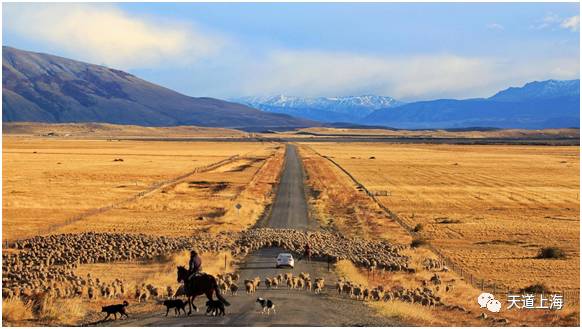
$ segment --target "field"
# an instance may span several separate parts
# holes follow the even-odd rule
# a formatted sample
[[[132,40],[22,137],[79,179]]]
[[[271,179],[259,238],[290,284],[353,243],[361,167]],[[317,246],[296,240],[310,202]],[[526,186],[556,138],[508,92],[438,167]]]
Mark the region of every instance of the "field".
[[[317,127],[313,127],[291,131],[276,133],[276,137],[302,138],[307,139],[315,137],[326,138],[332,141],[334,137],[348,137],[364,139],[368,137],[397,138],[428,138],[451,139],[463,138],[476,140],[485,138],[522,139],[578,139],[580,135],[579,129],[548,129],[536,130],[514,129],[467,130],[423,130],[367,129],[339,128]],[[266,137],[274,134],[262,134]]]
[[[78,139],[85,138],[89,139],[104,138],[191,138],[240,138],[247,137],[248,134],[238,130],[223,128],[212,128],[192,126],[162,127],[149,127],[126,125],[119,125],[103,123],[81,123],[51,124],[20,122],[12,122],[10,123],[3,123],[3,134],[13,136],[39,136]]]
[[[412,227],[421,224],[419,234],[477,279],[500,283],[514,289],[541,282],[552,289],[579,288],[579,147],[509,146],[411,145],[370,143],[308,143],[303,145],[335,161],[351,174],[370,191],[376,194],[379,201]],[[557,247],[566,253],[566,259],[537,259],[537,253],[543,247]]]
[[[179,142],[83,140],[3,136],[3,239],[13,240],[40,234],[89,230],[163,235],[190,235],[194,230],[212,226],[219,227],[218,222],[232,223],[237,221],[239,215],[250,221],[233,224],[231,229],[241,229],[258,216],[270,196],[271,184],[276,180],[282,161],[283,147],[269,143],[239,143],[233,144],[221,142]],[[196,170],[227,159],[236,155],[240,156],[210,170]],[[242,206],[238,215],[234,206],[238,202]],[[112,207],[104,211],[93,212],[103,207]]]

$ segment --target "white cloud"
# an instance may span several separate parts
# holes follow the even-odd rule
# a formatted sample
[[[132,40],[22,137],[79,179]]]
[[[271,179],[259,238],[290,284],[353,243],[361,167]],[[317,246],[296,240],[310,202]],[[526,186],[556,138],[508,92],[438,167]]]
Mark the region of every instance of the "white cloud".
[[[504,26],[500,24],[496,23],[491,23],[486,26],[488,28],[486,29],[497,30],[504,30]]]
[[[560,78],[577,78],[579,74],[579,63],[577,59],[558,59],[550,60],[546,58],[522,60],[498,60],[491,58],[467,57],[451,55],[425,55],[397,57],[314,51],[298,51],[280,50],[270,54],[265,58],[248,63],[245,70],[236,72],[238,79],[233,89],[245,95],[268,95],[281,93],[302,96],[336,96],[373,93],[392,96],[403,99],[422,99],[446,97],[482,97],[493,93],[499,89],[537,79]]]
[[[26,4],[10,4],[4,6],[4,27],[30,40],[44,43],[50,47],[58,49],[75,58],[126,69],[146,66],[163,62],[191,61],[212,55],[218,50],[223,42],[222,38],[204,33],[190,25],[132,16],[113,6],[104,4],[83,5],[67,4],[34,5]]]
[[[580,19],[578,15],[566,18],[563,18],[556,14],[552,13],[548,13],[547,15],[535,24],[530,27],[533,29],[537,29],[539,30],[548,28],[552,28],[555,30],[559,27],[565,29],[569,29],[572,31],[579,31]]]
[[[560,26],[563,28],[572,30],[573,31],[578,31],[579,29],[580,21],[580,17],[577,15],[565,19],[561,22]]]

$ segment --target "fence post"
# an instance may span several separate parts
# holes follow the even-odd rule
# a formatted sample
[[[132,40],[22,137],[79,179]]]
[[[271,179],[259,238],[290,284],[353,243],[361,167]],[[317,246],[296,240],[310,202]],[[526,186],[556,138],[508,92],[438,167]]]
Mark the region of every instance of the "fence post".
[[[497,294],[496,293],[496,284],[494,281],[493,286],[493,295]]]
[[[481,291],[484,291],[484,279],[481,279]]]
[[[224,273],[228,272],[227,271],[227,256],[225,253],[224,258]]]

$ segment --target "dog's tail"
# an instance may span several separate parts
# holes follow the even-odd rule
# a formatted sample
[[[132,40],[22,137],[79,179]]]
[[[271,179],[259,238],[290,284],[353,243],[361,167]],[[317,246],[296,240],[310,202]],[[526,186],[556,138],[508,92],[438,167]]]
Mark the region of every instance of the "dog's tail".
[[[230,303],[223,297],[216,281],[215,279],[213,284],[215,292],[216,292],[216,297],[226,306],[230,306]]]

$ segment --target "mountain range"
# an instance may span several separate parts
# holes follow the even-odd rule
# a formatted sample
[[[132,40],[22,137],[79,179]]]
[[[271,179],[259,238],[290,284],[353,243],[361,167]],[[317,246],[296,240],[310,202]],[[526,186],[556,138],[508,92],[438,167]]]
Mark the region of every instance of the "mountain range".
[[[141,79],[131,74],[118,70],[46,54],[30,52],[3,46],[3,65],[2,116],[3,122],[22,121],[57,123],[80,122],[95,122],[149,126],[166,126],[189,125],[213,127],[241,128],[246,130],[285,129],[314,126],[334,126],[343,127],[367,125],[411,129],[463,128],[470,127],[517,128],[531,129],[579,127],[580,113],[580,80],[551,80],[531,82],[521,87],[510,87],[490,97],[460,100],[446,99],[405,103],[386,96],[311,97],[307,98],[284,96],[239,98],[228,101],[204,97],[190,97]]]
[[[3,46],[2,50],[3,64],[2,116],[3,122],[24,121],[57,123],[74,122],[96,122],[150,126],[167,126],[186,125],[241,128],[258,127],[304,127],[317,125],[319,123],[283,114],[268,113],[236,103],[205,97],[200,98],[190,97],[143,80],[126,72],[51,55],[25,51]]]
[[[271,97],[247,97],[233,100],[268,112],[284,113],[299,117],[330,123],[334,125],[344,124],[382,126],[395,128],[416,129],[458,128],[475,127],[516,128],[537,129],[546,128],[579,127],[580,107],[579,100],[580,80],[547,80],[528,83],[521,87],[510,87],[488,98],[464,99],[466,100],[443,99],[405,103],[386,96],[360,96],[304,98],[279,95]]]
[[[464,100],[444,99],[409,103],[395,108],[388,108],[375,111],[362,120],[362,124],[371,124],[402,128],[422,129],[477,127],[512,128],[539,129],[550,128],[579,127],[580,117],[580,80],[547,80],[527,83],[522,87],[512,87],[499,92],[488,98],[468,99]]]
[[[232,99],[232,101],[247,105],[267,112],[288,114],[298,117],[324,122],[358,122],[373,112],[377,109],[395,107],[405,103],[398,101],[391,97],[370,95],[338,97],[318,97],[306,98],[282,95],[277,96],[257,97],[245,97]]]

